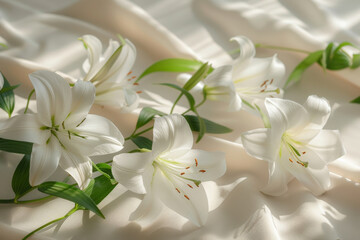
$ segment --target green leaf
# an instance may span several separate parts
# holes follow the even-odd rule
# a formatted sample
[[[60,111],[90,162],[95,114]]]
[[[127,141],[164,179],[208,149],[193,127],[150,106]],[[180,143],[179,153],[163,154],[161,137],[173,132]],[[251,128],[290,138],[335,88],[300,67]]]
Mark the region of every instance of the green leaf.
[[[206,127],[204,119],[200,117],[201,116],[197,113],[196,109],[194,112],[196,113],[199,125],[199,132],[198,137],[196,141],[197,144],[201,139],[202,139],[205,134],[206,130]]]
[[[0,108],[1,108],[8,113],[8,115],[10,118],[14,109],[15,103],[15,99],[13,90],[10,89],[11,88],[11,86],[5,77],[0,73],[4,79],[4,83],[3,88],[8,89],[10,90],[0,93]]]
[[[151,140],[147,138],[142,136],[139,136],[131,139],[139,148],[143,148],[151,150],[152,148],[152,142]]]
[[[24,154],[31,154],[32,150],[33,143],[11,140],[0,138],[0,150],[8,152]]]
[[[356,98],[349,102],[351,103],[355,103],[360,104],[360,96]]]
[[[21,85],[19,84],[17,85],[16,85],[8,87],[4,87],[0,90],[0,94],[13,90],[19,87]]]
[[[300,79],[305,70],[309,67],[314,63],[320,60],[322,56],[323,52],[323,50],[320,50],[309,54],[303,61],[298,64],[290,75],[285,84],[284,88],[285,88],[290,84],[292,84],[298,82]]]
[[[136,82],[137,82],[145,76],[155,72],[190,72],[195,71],[201,67],[202,63],[202,62],[196,60],[184,59],[171,58],[169,59],[164,59],[157,62],[153,64],[144,71],[139,77]]]
[[[182,88],[177,85],[169,83],[162,83],[159,85],[167,86],[175,89],[180,91],[181,93],[185,95],[189,103],[191,109],[194,109],[195,103],[194,97],[186,90]]]
[[[204,121],[206,128],[206,133],[221,134],[228,133],[232,131],[233,130],[229,128],[214,122],[204,118],[202,118]],[[191,115],[186,115],[184,116],[190,126],[191,130],[194,131],[198,132],[200,128],[199,124],[199,120],[197,116]]]
[[[29,191],[32,187],[29,183],[29,177],[30,159],[30,155],[26,154],[19,163],[13,175],[12,180],[12,187],[13,191],[15,194],[15,199],[19,198]]]
[[[41,184],[38,186],[38,190],[49,195],[50,195],[62,198],[73,202],[82,206],[91,211],[92,211],[98,215],[103,218],[105,218],[101,211],[98,208],[95,202],[85,193],[76,187],[75,186],[60,182],[55,182],[51,181],[53,182],[45,182]]]
[[[204,63],[192,76],[186,83],[182,88],[188,91],[189,91],[194,87],[202,80],[206,77],[209,71],[210,67],[211,66],[207,63]]]
[[[88,195],[94,202],[95,204],[99,204],[104,198],[110,194],[112,190],[116,187],[117,184],[112,184],[112,183],[109,179],[102,175],[91,180],[88,186],[84,191],[84,193]],[[84,207],[80,207],[80,209],[85,209]]]
[[[143,126],[153,119],[156,115],[162,116],[167,114],[157,110],[150,107],[144,107],[141,111],[138,118],[136,125],[136,129],[137,129]]]
[[[358,68],[360,65],[360,54],[353,54],[352,63],[353,64],[349,67],[352,69]]]

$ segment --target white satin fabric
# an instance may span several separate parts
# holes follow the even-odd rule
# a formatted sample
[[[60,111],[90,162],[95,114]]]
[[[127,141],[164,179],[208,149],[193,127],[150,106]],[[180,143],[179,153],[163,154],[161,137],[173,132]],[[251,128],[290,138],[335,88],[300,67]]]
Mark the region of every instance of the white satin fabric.
[[[133,72],[138,75],[148,66],[158,60],[172,57],[201,59],[219,66],[232,60],[226,52],[236,47],[227,40],[234,35],[246,35],[256,43],[276,45],[312,51],[324,48],[329,41],[349,41],[360,46],[360,2],[355,0],[306,0],[300,1],[290,0],[182,0],[101,0],[17,0],[0,0],[0,41],[8,44],[8,49],[0,51],[0,70],[13,85],[22,83],[16,91],[16,115],[24,110],[27,96],[32,88],[27,74],[38,69],[49,69],[77,77],[87,53],[77,38],[85,34],[92,34],[98,37],[106,44],[119,33],[128,38],[136,45],[138,54]],[[65,221],[45,229],[31,239],[69,239],[73,240],[118,239],[309,239],[357,239],[359,235],[360,197],[360,105],[348,104],[349,101],[360,95],[360,85],[359,70],[345,70],[337,72],[325,72],[318,66],[313,66],[305,72],[301,82],[285,91],[285,98],[303,103],[309,95],[315,94],[327,98],[333,107],[333,112],[325,129],[339,129],[348,153],[330,165],[333,188],[322,196],[316,197],[295,180],[290,183],[288,193],[280,197],[269,197],[259,192],[258,188],[266,184],[268,167],[266,163],[252,158],[245,153],[239,140],[240,133],[263,126],[260,119],[243,111],[229,114],[221,103],[207,103],[199,111],[204,117],[232,128],[234,132],[224,135],[208,135],[194,147],[212,151],[225,151],[228,168],[227,173],[218,181],[205,183],[210,205],[209,219],[204,227],[198,228],[182,217],[167,209],[149,226],[141,226],[127,219],[136,208],[142,198],[119,186],[100,204],[105,220],[88,212],[77,212]],[[73,203],[60,199],[45,202],[19,205],[0,204],[0,239],[8,240],[19,239],[42,224],[64,215],[72,208]],[[176,95],[172,90],[153,84],[159,82],[175,82],[176,74],[157,73],[143,79],[140,84],[143,89],[141,104],[135,113],[125,114],[109,107],[94,106],[91,112],[108,117],[116,124],[126,137],[133,131],[140,107],[151,106],[167,112]],[[11,179],[13,172],[22,156],[0,152],[0,199],[12,198]],[[259,49],[258,56],[270,56],[277,52],[279,57],[287,66],[287,75],[306,56],[300,53]],[[187,107],[185,99],[176,111],[180,112]],[[31,193],[26,199],[40,197],[41,193]],[[52,179],[62,179],[65,175],[60,171]],[[31,110],[37,109],[33,99],[30,105]],[[7,117],[1,112],[2,119]]]

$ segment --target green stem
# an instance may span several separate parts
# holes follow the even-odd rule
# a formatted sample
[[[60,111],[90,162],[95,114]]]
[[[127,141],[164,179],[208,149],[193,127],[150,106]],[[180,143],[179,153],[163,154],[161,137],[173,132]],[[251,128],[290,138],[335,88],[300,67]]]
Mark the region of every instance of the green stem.
[[[172,114],[176,105],[183,95],[183,93],[181,93],[175,101],[170,111],[170,114]]]
[[[90,162],[92,162],[92,166],[99,172],[104,176],[109,179],[111,183],[115,184],[117,182],[113,181],[115,180],[111,178],[111,176],[104,172],[92,161]]]
[[[48,196],[41,198],[37,199],[27,200],[17,201],[17,204],[22,204],[36,202],[45,200],[53,198],[55,196]]]
[[[205,103],[207,99],[206,98],[205,96],[202,101],[194,107],[196,109]],[[192,110],[190,107],[189,109],[182,113],[183,116],[185,114]]]
[[[24,114],[26,114],[28,109],[30,100],[35,91],[35,89],[33,89],[30,93],[27,99],[27,103],[24,111]]]
[[[259,44],[255,44],[255,47],[258,48],[263,48],[272,49],[288,51],[293,52],[297,52],[301,53],[310,54],[311,52],[304,50],[292,48],[278,46],[268,45],[257,43]]]
[[[74,213],[78,210],[78,206],[77,205],[66,214],[62,217],[58,218],[47,223],[36,229],[25,236],[22,240],[26,240],[27,239],[35,233],[48,226],[52,224],[67,218],[68,217]]]
[[[0,204],[8,204],[10,203],[15,204],[13,203],[18,204],[23,204],[35,202],[46,200],[55,197],[53,196],[48,196],[36,199],[26,200],[21,200],[19,201],[18,199],[26,194],[26,193],[20,196],[18,196],[13,199],[0,199]],[[28,190],[27,194],[29,192]]]
[[[0,204],[5,204],[14,203],[14,199],[0,199]]]
[[[132,134],[132,135],[126,138],[125,137],[125,141],[129,140],[138,136],[142,134],[151,130],[152,128],[153,130],[153,126],[151,127],[150,127],[136,134]]]
[[[32,187],[23,193],[19,195],[15,195],[14,202],[15,203],[17,204],[18,203],[18,199],[22,197],[32,191],[36,189],[38,187]]]

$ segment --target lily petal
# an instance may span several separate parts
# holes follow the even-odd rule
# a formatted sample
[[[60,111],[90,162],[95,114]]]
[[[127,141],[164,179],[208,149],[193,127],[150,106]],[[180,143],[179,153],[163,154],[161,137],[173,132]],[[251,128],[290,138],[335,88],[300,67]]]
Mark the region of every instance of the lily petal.
[[[143,174],[148,166],[149,167],[153,168],[151,165],[152,156],[151,152],[145,152],[141,153],[123,153],[118,155],[114,157],[113,161],[112,170],[114,177],[119,183],[129,189],[130,191],[141,194],[145,194],[146,192],[143,176]]]
[[[286,150],[283,153],[282,162],[288,171],[296,178],[307,188],[315,195],[321,195],[330,188],[331,184],[330,182],[329,171],[327,167],[327,163],[323,160],[313,151],[308,148],[298,148],[298,150],[301,154],[302,152],[301,161],[308,162],[308,167],[305,167],[298,163],[294,157]],[[292,158],[293,162],[287,160]]]
[[[91,35],[85,35],[81,38],[87,50],[88,54],[88,61],[90,66],[89,69],[85,69],[87,70],[87,74],[84,79],[84,81],[89,81],[96,73],[100,68],[98,65],[102,51],[102,45],[99,39]]]
[[[193,138],[191,130],[185,118],[178,114],[174,114],[158,118],[155,119],[153,134],[153,144],[152,151],[154,156],[158,156],[162,153],[171,151],[184,150],[191,150],[193,143]]]
[[[139,96],[135,91],[131,89],[131,86],[126,86],[126,84],[108,83],[104,83],[97,88],[95,103],[101,105],[107,105],[119,108],[123,111],[130,111],[138,106],[139,102]]]
[[[229,102],[229,111],[240,111],[242,104],[241,98],[237,94],[234,85],[232,81],[232,65],[226,65],[215,69],[209,76],[204,79],[204,82],[206,86],[208,96],[211,100],[211,98],[219,99],[224,101]],[[222,95],[216,95],[220,93]]]
[[[320,133],[307,144],[307,147],[316,152],[316,153],[323,161],[328,162],[328,163],[337,159],[344,155],[346,152],[341,140],[339,131],[335,130],[321,130]]]
[[[313,95],[310,95],[304,105],[305,108],[309,114],[310,120],[309,118],[310,123],[308,126],[308,128],[322,129],[327,121],[329,117],[331,112],[331,108],[328,102],[325,98],[321,98],[317,96]]]
[[[127,39],[126,39],[120,55],[117,59],[115,63],[113,65],[109,70],[109,82],[118,82],[127,81],[126,77],[127,75],[131,70],[135,62],[136,58],[136,49],[134,45]]]
[[[274,162],[269,162],[269,179],[267,184],[264,188],[260,189],[260,191],[268,195],[275,196],[279,196],[283,194],[288,190],[287,185],[293,178],[287,171],[283,166],[276,161],[272,161]]]
[[[125,95],[125,102],[126,104],[122,109],[123,112],[130,112],[134,110],[134,109],[138,107],[140,98],[138,94],[133,90],[130,88],[126,88],[124,89]]]
[[[197,226],[201,226],[205,224],[208,214],[208,202],[204,188],[201,184],[198,187],[192,182],[179,177],[173,175],[169,175],[165,174],[162,170],[158,169],[155,174],[153,183],[154,191],[165,205],[179,214],[187,218]]]
[[[68,83],[59,75],[53,72],[44,70],[40,70],[33,73],[29,74],[30,79],[35,89],[37,101],[37,110],[39,117],[40,121],[47,126],[52,126],[52,117],[53,119],[55,125],[60,125],[66,118],[70,111],[72,99],[72,95],[70,87]]]
[[[18,115],[8,119],[0,121],[0,137],[2,138],[20,141],[30,142],[40,144],[44,144],[50,136],[50,131],[45,131],[40,129],[43,125],[38,119],[36,115],[32,114],[26,114],[22,115]]]
[[[91,108],[94,101],[95,95],[95,88],[92,83],[88,82],[81,81],[77,81],[72,89],[72,102],[71,111],[69,115],[66,120],[66,128],[70,128],[70,129],[75,127],[84,120]]]
[[[129,220],[132,221],[136,221],[144,225],[148,225],[154,222],[154,221],[160,214],[162,210],[163,206],[163,204],[159,200],[155,194],[149,191],[148,191],[146,195],[144,195],[144,197],[142,201],[136,210],[130,215]]]
[[[204,79],[205,86],[206,85],[211,87],[216,86],[224,86],[226,87],[231,86],[233,85],[232,80],[232,66],[230,65],[225,65],[217,68]]]
[[[235,68],[242,65],[245,62],[250,60],[254,57],[256,52],[255,47],[252,41],[248,38],[244,36],[238,36],[231,38],[230,41],[236,41],[239,45],[239,57],[236,59],[234,64]]]
[[[214,180],[220,177],[225,174],[226,168],[225,153],[221,152],[210,152],[194,149],[189,151],[185,154],[179,157],[175,158],[167,158],[177,163],[174,164],[168,163],[168,166],[172,166],[175,171],[177,171],[176,175],[189,179],[204,181]],[[172,152],[166,156],[171,157]],[[175,153],[175,156],[179,156],[180,154]]]
[[[72,137],[71,140],[76,146],[79,150],[79,151],[87,156],[92,156],[113,153],[120,151],[123,147],[124,139],[121,133],[117,127],[109,120],[103,117],[95,115],[89,114],[83,122],[73,130],[81,137]]]
[[[85,189],[89,183],[91,179],[92,173],[92,166],[90,158],[86,156],[68,151],[65,149],[66,150],[62,150],[62,157],[60,160],[60,166],[72,176],[77,183],[80,188],[81,189]]]
[[[303,106],[293,101],[276,98],[267,98],[265,101],[265,105],[268,113],[272,131],[273,133],[277,133],[282,135],[286,130],[292,129],[299,129],[307,124],[309,120],[307,112]]]
[[[50,176],[54,173],[58,166],[61,153],[61,148],[57,140],[53,136],[47,144],[34,144],[32,150],[30,162],[29,181],[31,186],[35,186],[40,184]]]
[[[271,134],[272,129],[256,129],[241,134],[241,138],[244,148],[248,154],[254,157],[259,159],[264,160],[271,162],[276,159],[280,144],[281,138],[274,139],[275,134]]]

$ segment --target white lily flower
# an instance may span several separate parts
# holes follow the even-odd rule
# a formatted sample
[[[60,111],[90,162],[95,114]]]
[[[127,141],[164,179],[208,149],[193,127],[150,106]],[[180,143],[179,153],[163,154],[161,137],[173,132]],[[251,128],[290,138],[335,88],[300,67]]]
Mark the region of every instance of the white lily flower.
[[[241,98],[237,94],[234,85],[232,81],[232,65],[225,65],[214,69],[214,71],[207,76],[204,80],[199,82],[194,88],[189,91],[193,93],[201,94],[204,90],[208,100],[216,100],[225,102],[229,104],[228,111],[239,111],[241,108]],[[191,75],[186,73],[178,74],[177,81],[185,84],[191,77]]]
[[[130,111],[136,108],[139,102],[139,98],[138,94],[142,91],[136,91],[138,83],[134,83],[135,76],[131,76],[131,69],[134,64],[136,56],[136,48],[128,39],[124,40],[120,43],[114,40],[110,40],[108,48],[102,54],[102,45],[99,39],[91,35],[84,35],[81,40],[88,52],[88,58],[84,63],[84,70],[86,74],[83,80],[92,82],[96,88],[96,94],[95,103],[103,105],[110,105],[121,109],[124,111]]]
[[[197,84],[194,88],[193,93],[201,93],[204,89],[211,100],[221,100],[229,103],[229,111],[238,111],[242,108],[249,111],[254,111],[256,102],[260,104],[267,97],[282,98],[284,91],[280,88],[284,85],[285,65],[278,59],[276,55],[270,58],[254,58],[256,52],[255,47],[251,40],[243,36],[238,36],[231,39],[239,43],[240,47],[240,55],[231,65],[227,65],[217,68],[202,81]],[[184,83],[190,79],[191,75],[187,74],[180,74],[177,78],[178,81]]]
[[[259,99],[263,101],[267,97],[282,98],[283,94],[283,90],[280,88],[284,85],[285,65],[275,56],[268,58],[255,58],[256,49],[251,40],[243,36],[236,36],[230,40],[235,41],[240,45],[240,54],[238,58],[234,60],[233,67],[232,78],[236,91],[241,98],[246,107],[245,109],[254,108],[254,102]]]
[[[223,175],[226,170],[225,155],[221,152],[210,152],[199,150],[191,149],[193,144],[193,137],[189,126],[185,119],[180,115],[174,114],[155,119],[153,144],[151,152],[132,153],[125,153],[115,156],[112,169],[114,177],[118,182],[132,191],[141,194],[146,194],[142,202],[137,209],[130,217],[131,220],[138,220],[147,223],[151,222],[159,214],[163,204],[183,216],[187,218],[195,224],[199,226],[205,223],[208,213],[208,201],[203,187],[201,181],[213,180]]]
[[[89,156],[99,155],[111,153],[119,151],[123,148],[124,138],[116,126],[106,118],[88,113],[93,103],[95,96],[95,88],[91,83],[79,81],[71,88],[67,82],[60,76],[55,73],[48,71],[38,71],[29,75],[31,81],[35,89],[37,100],[37,113],[31,114],[18,115],[5,121],[0,124],[0,137],[20,141],[33,142],[30,164],[30,185],[36,186],[52,175],[59,165],[72,176],[81,188],[85,188],[90,180],[92,173],[92,164]]]
[[[268,185],[261,191],[270,195],[280,195],[286,192],[288,182],[294,177],[298,179],[301,183],[316,195],[320,195],[329,189],[331,185],[327,164],[344,155],[345,151],[340,139],[339,132],[335,130],[322,130],[327,121],[331,111],[329,104],[326,99],[315,96],[309,96],[306,102],[303,106],[292,101],[288,100],[266,98],[265,103],[269,118],[272,128],[258,129],[243,133],[241,137],[245,150],[252,156],[269,162],[269,180]]]

